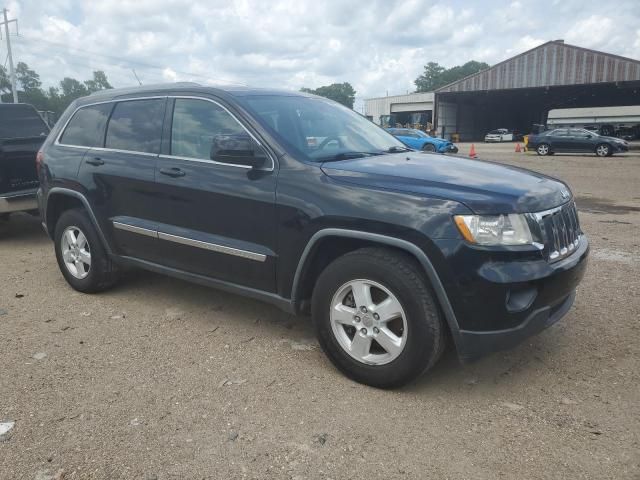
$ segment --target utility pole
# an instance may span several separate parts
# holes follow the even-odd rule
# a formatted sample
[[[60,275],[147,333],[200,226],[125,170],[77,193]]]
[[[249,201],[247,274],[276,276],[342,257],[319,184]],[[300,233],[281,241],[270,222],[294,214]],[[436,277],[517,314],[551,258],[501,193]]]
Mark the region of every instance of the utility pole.
[[[13,99],[14,103],[18,103],[18,98],[16,82],[16,78],[13,61],[9,31],[9,23],[16,22],[17,25],[17,19],[8,20],[7,14],[8,12],[6,8],[3,9],[4,22],[0,24],[4,26],[6,38],[10,73],[10,78],[12,86]]]

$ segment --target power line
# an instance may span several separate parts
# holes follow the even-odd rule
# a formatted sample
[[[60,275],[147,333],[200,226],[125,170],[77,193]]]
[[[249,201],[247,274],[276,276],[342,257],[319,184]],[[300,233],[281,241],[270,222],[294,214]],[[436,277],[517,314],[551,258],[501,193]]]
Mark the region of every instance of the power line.
[[[88,50],[70,45],[44,39],[34,39],[26,37],[19,37],[27,42],[43,42],[48,44],[55,48],[66,51],[75,50],[93,56],[98,56],[110,59],[118,63],[110,65],[115,66],[119,64],[128,64],[130,68],[135,65],[149,69],[164,71],[169,67],[174,72],[181,75],[201,78],[208,80],[216,80],[238,84],[242,85],[242,83],[227,78],[200,74],[180,70],[176,70],[170,67],[162,66],[135,60],[126,59],[103,53]],[[84,55],[72,54],[80,58]],[[84,58],[92,59],[90,56]]]

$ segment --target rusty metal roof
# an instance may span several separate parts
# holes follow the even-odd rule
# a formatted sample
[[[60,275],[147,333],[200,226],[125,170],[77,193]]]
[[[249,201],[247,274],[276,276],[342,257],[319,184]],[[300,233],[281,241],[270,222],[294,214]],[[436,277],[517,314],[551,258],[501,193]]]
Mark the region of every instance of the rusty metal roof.
[[[437,89],[435,93],[496,90],[569,85],[592,84],[608,82],[640,81],[640,61],[615,55],[566,44],[561,40],[548,42],[497,64],[487,69]]]

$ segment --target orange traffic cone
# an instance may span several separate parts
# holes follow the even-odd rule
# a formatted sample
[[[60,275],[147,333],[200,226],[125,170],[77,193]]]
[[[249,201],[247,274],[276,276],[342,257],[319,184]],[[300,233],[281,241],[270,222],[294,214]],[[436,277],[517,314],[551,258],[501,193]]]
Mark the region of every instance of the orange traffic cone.
[[[519,143],[517,143],[515,150],[516,153],[521,153],[522,151],[521,147]]]
[[[477,154],[476,153],[474,144],[472,144],[470,148],[469,155],[469,157],[475,159],[477,158]]]

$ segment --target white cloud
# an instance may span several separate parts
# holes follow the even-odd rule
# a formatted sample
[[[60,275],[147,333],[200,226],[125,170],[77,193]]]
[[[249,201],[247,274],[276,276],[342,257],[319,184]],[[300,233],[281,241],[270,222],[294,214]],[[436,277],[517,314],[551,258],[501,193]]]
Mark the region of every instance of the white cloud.
[[[7,7],[19,18],[22,37],[15,40],[16,61],[25,61],[40,74],[45,85],[55,85],[64,75],[86,80],[94,69],[104,69],[114,86],[137,85],[132,68],[145,83],[181,80],[205,82],[235,83],[291,89],[347,81],[353,84],[360,98],[405,92],[414,88],[413,82],[428,61],[435,61],[449,67],[474,59],[492,64],[553,39],[564,38],[567,42],[628,56],[640,57],[640,3],[635,0],[619,0],[615,8],[603,10],[601,4],[576,0],[549,3],[542,0],[432,2],[427,0],[159,0],[83,1],[79,0],[11,0]]]

